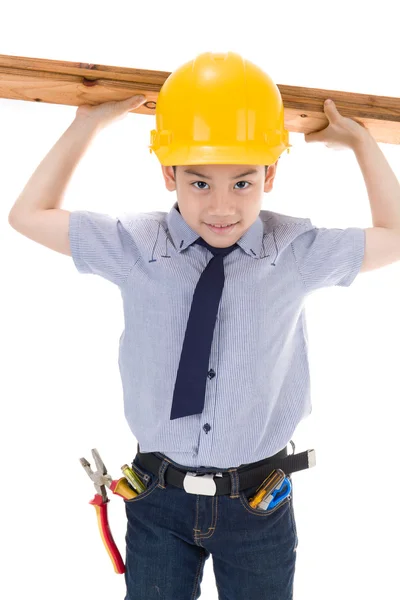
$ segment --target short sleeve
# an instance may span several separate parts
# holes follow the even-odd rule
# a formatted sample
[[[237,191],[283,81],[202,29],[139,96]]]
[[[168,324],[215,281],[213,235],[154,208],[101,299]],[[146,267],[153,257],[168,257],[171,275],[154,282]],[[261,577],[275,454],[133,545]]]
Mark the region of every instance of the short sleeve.
[[[346,287],[350,286],[360,271],[362,265],[365,249],[365,229],[349,227],[345,229],[329,228],[318,228],[314,227],[295,238],[292,242],[292,248],[299,271],[308,292],[322,288],[336,285]]]
[[[119,219],[108,215],[89,211],[72,211],[70,215],[69,232],[69,237],[71,253],[75,266],[80,273],[89,274],[97,274],[118,285],[122,284],[126,279],[130,271],[138,259],[138,250],[131,235],[126,230]]]

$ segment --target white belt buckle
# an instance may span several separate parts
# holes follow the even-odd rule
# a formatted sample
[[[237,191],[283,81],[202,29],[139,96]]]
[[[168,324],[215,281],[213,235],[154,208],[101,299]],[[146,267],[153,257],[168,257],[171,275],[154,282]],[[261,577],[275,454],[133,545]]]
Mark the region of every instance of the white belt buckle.
[[[188,493],[206,495],[212,496],[216,495],[216,483],[214,480],[214,474],[197,474],[193,472],[187,472],[183,481],[183,486],[186,492]]]

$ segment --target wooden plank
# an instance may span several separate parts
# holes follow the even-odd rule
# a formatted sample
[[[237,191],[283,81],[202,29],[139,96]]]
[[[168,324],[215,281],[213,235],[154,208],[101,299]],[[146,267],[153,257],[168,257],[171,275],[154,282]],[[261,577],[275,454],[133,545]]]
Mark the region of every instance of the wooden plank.
[[[87,104],[93,105],[113,100],[122,100],[138,93],[144,93],[149,100],[133,112],[141,114],[154,115],[159,91],[170,72],[103,65],[4,55],[0,55],[0,98],[76,106]],[[326,98],[332,98],[341,114],[362,123],[366,127],[377,142],[400,144],[400,98],[322,89],[300,87],[277,84],[283,98],[285,127],[289,132],[306,133],[322,129],[329,124],[323,110],[323,103]]]

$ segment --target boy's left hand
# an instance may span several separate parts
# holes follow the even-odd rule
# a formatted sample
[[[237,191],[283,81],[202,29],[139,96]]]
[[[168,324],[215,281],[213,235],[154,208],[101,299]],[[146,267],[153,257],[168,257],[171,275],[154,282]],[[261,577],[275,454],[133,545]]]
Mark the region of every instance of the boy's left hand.
[[[337,150],[342,150],[346,148],[354,149],[357,144],[369,133],[365,126],[349,118],[344,117],[339,113],[333,100],[326,100],[324,104],[324,111],[329,121],[329,125],[325,129],[304,135],[306,143],[315,142],[323,142],[329,148]]]

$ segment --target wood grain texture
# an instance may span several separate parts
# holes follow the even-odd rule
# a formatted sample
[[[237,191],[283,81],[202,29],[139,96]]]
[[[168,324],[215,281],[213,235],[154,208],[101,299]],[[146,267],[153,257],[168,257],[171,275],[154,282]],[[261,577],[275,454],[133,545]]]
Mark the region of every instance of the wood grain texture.
[[[154,115],[159,91],[171,72],[140,69],[105,65],[81,63],[16,56],[0,55],[0,98],[76,106],[87,104],[93,105],[113,100],[119,101],[143,92],[149,100],[133,112],[141,114]],[[328,98],[333,99],[340,113],[364,125],[377,142],[400,144],[400,98],[322,89],[300,87],[277,84],[283,98],[285,127],[289,132],[308,133],[326,128],[328,121],[323,110],[323,101]]]

